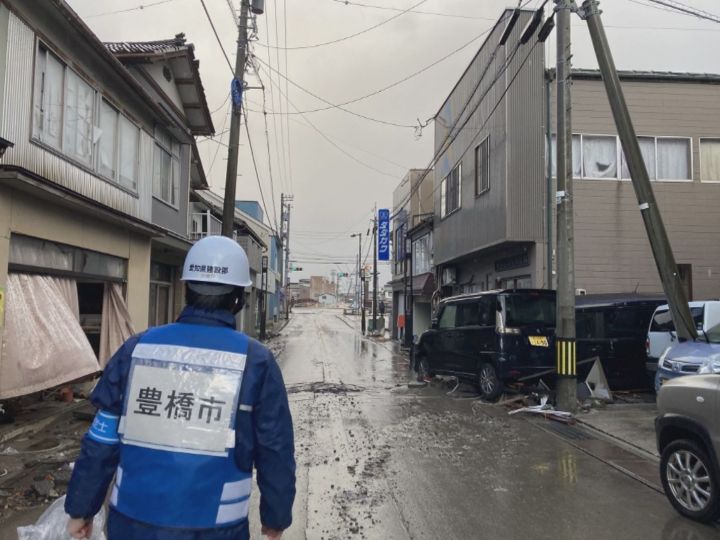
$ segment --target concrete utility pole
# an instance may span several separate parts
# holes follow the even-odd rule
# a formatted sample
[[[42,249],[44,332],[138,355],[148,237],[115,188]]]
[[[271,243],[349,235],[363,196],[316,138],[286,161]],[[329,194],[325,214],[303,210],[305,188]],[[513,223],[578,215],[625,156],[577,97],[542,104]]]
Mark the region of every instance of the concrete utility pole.
[[[284,283],[285,297],[286,319],[289,319],[290,305],[289,291],[290,277],[290,222],[291,202],[294,200],[292,195],[281,194],[281,215],[283,235],[283,243],[285,251],[284,270]]]
[[[261,261],[261,306],[260,333],[259,337],[261,341],[266,339],[267,302],[268,276],[268,256],[263,254]]]
[[[352,234],[350,236],[351,238],[358,237],[358,249],[357,268],[357,272],[355,278],[355,295],[358,308],[360,307],[361,301],[361,296],[359,284],[360,277],[362,250],[362,232]]]
[[[378,223],[377,208],[376,206],[374,215],[373,232],[373,245],[374,243],[373,252],[374,257],[373,260],[373,292],[372,315],[372,319],[373,323],[372,327],[373,333],[377,332],[377,309],[378,299],[377,288],[378,284],[377,261],[377,241]]]
[[[631,175],[633,185],[656,263],[678,336],[683,340],[696,340],[698,335],[688,303],[688,297],[682,283],[670,243],[654,194],[646,167],[624,97],[620,82],[601,19],[601,13],[598,0],[585,0],[580,11],[580,16],[587,22],[596,55],[618,132]]]
[[[367,301],[367,287],[365,281],[365,276],[364,269],[361,268],[361,333],[364,335],[366,331],[366,323],[365,308]]]
[[[563,411],[575,412],[577,405],[576,361],[575,292],[574,243],[572,142],[571,101],[571,11],[575,9],[574,0],[555,0],[557,23],[557,157],[557,297],[556,352],[558,379],[556,390],[558,407]]]
[[[233,84],[232,108],[225,188],[223,213],[222,234],[227,237],[233,238],[237,176],[238,164],[239,140],[241,123],[242,95],[244,88],[244,75],[247,58],[248,24],[249,0],[241,0],[241,10],[239,22],[239,34],[237,44],[235,72],[235,80]],[[236,87],[239,93],[239,99],[236,99]]]

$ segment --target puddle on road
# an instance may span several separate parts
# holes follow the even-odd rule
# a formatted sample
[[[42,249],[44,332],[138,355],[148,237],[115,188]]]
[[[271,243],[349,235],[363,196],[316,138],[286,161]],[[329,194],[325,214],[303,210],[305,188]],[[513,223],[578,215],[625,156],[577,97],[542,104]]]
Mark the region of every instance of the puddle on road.
[[[287,388],[287,393],[290,394],[308,392],[316,394],[344,394],[365,391],[364,387],[356,385],[340,383],[326,382],[318,381],[320,382],[303,383],[288,385]]]

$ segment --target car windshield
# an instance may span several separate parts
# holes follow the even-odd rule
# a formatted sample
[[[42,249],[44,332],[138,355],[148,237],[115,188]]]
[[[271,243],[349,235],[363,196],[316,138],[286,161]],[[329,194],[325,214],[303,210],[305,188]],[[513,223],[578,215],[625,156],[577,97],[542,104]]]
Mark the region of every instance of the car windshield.
[[[650,332],[670,332],[675,331],[675,329],[671,314],[667,308],[656,312],[653,318],[650,330]],[[701,307],[691,307],[690,310],[698,330],[702,330],[704,319],[704,307],[700,306]]]
[[[516,293],[501,295],[501,301],[504,309],[505,323],[506,327],[518,327],[534,325],[555,326],[556,316],[556,302],[554,297],[537,293]]]

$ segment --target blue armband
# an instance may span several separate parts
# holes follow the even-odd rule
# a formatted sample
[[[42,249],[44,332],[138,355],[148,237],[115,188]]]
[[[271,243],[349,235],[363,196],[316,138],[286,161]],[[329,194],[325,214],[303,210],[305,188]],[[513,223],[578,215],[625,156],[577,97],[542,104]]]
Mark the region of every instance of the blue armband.
[[[92,424],[87,434],[89,438],[99,443],[109,445],[116,445],[120,443],[118,433],[118,429],[120,417],[106,411],[98,411]]]

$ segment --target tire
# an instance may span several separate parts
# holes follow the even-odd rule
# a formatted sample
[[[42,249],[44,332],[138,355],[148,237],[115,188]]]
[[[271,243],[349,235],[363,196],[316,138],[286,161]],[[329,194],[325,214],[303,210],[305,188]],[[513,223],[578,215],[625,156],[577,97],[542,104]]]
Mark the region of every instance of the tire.
[[[671,443],[663,450],[660,465],[660,472],[662,484],[666,495],[674,508],[685,517],[702,522],[709,522],[720,516],[720,496],[717,472],[705,449],[693,441],[682,439]]]
[[[431,370],[427,353],[424,349],[419,349],[417,353],[418,357],[419,374],[423,376],[434,377],[435,373]]]
[[[482,399],[488,401],[496,401],[503,392],[502,382],[499,377],[496,369],[493,363],[489,362],[485,362],[480,364],[477,376],[476,386],[477,386]]]

